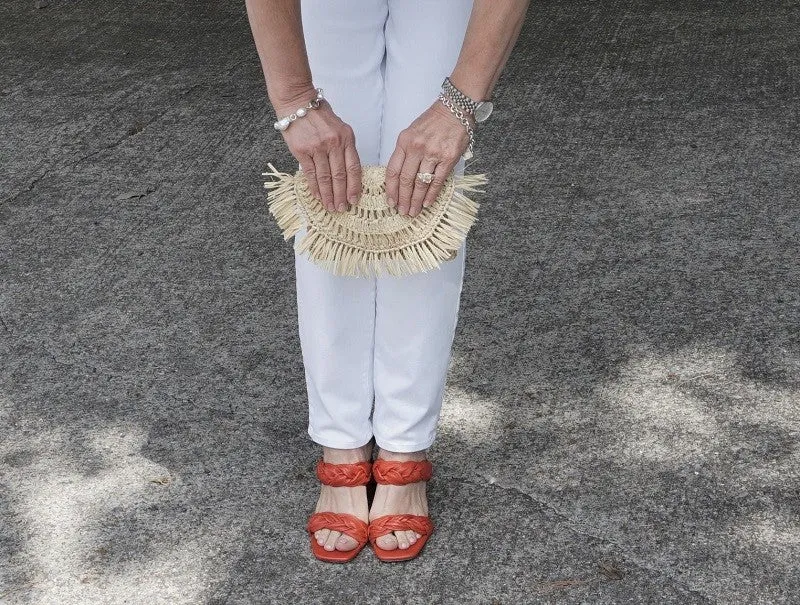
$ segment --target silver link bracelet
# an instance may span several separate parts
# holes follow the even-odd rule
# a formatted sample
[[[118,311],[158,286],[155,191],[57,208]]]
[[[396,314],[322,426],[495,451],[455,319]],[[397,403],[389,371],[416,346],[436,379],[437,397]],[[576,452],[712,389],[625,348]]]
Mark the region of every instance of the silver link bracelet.
[[[438,98],[459,120],[463,124],[469,133],[469,145],[467,150],[461,156],[464,160],[468,160],[473,157],[474,132],[472,127],[466,116],[451,100],[444,92],[441,92]]]

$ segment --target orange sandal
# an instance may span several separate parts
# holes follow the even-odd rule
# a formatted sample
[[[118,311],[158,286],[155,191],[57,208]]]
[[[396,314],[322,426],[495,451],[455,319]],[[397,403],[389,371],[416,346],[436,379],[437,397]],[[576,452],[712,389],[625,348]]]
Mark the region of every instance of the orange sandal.
[[[390,562],[405,561],[415,558],[421,551],[434,529],[431,519],[427,516],[403,514],[381,516],[371,521],[368,527],[369,539],[375,553],[380,560]],[[422,481],[428,481],[432,475],[432,465],[428,460],[403,462],[378,459],[373,463],[373,476],[378,484],[404,485]],[[379,547],[376,542],[378,538],[395,531],[414,531],[422,536],[406,549],[385,550]]]
[[[368,524],[354,515],[346,513],[324,512],[318,512],[311,515],[306,526],[311,538],[311,550],[315,557],[321,561],[337,563],[347,562],[356,557],[366,544],[368,540]],[[337,487],[351,487],[366,485],[370,482],[372,474],[372,463],[368,461],[350,464],[331,464],[321,460],[317,463],[316,474],[322,484]],[[314,537],[314,533],[322,529],[328,529],[346,534],[356,540],[358,544],[354,549],[346,551],[326,551],[323,546],[319,545]]]

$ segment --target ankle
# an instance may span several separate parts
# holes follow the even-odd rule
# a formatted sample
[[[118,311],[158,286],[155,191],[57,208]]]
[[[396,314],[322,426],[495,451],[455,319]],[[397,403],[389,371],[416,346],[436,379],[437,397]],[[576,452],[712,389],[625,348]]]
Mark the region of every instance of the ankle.
[[[371,460],[372,447],[370,442],[360,447],[351,449],[343,449],[323,447],[323,460],[328,463],[339,464],[349,464],[367,461]]]
[[[427,450],[422,450],[415,452],[394,452],[380,448],[377,457],[384,460],[401,461],[421,461],[427,459]]]

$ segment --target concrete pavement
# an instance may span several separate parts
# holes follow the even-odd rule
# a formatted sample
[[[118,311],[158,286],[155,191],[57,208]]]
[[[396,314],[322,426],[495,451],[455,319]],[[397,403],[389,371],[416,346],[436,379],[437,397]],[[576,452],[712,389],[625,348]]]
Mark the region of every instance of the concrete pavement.
[[[255,603],[796,603],[800,598],[800,320],[798,106],[800,5],[795,2],[544,1],[535,3],[495,94],[496,114],[478,134],[470,170],[490,175],[478,222],[467,243],[467,272],[439,440],[430,453],[436,472],[428,492],[437,530],[421,558],[404,565],[381,565],[368,549],[346,567],[320,564],[309,553],[304,525],[318,491],[312,469],[319,450],[305,436],[305,390],[296,324],[292,251],[267,213],[260,175],[268,162],[287,167],[292,160],[275,130],[243,3],[71,0],[37,9],[32,1],[0,4],[3,54],[0,80],[0,602],[17,604],[158,603],[250,604]]]

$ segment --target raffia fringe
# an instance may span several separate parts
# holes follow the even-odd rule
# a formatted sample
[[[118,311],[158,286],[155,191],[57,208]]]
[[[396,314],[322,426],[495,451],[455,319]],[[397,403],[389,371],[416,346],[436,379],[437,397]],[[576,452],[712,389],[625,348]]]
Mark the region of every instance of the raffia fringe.
[[[438,268],[442,262],[452,259],[466,237],[469,230],[477,220],[477,214],[480,204],[467,196],[464,192],[484,192],[478,187],[489,182],[485,174],[454,175],[453,180],[453,194],[440,220],[436,223],[430,236],[402,245],[390,250],[371,250],[357,244],[332,240],[326,234],[311,227],[307,229],[306,236],[294,247],[298,253],[305,253],[312,262],[335,274],[346,276],[379,276],[383,275],[402,276]],[[271,176],[276,178],[263,184],[268,190],[268,207],[283,235],[285,241],[296,235],[305,226],[305,219],[296,195],[294,174],[280,172],[269,162],[270,172],[263,172],[262,176]]]

